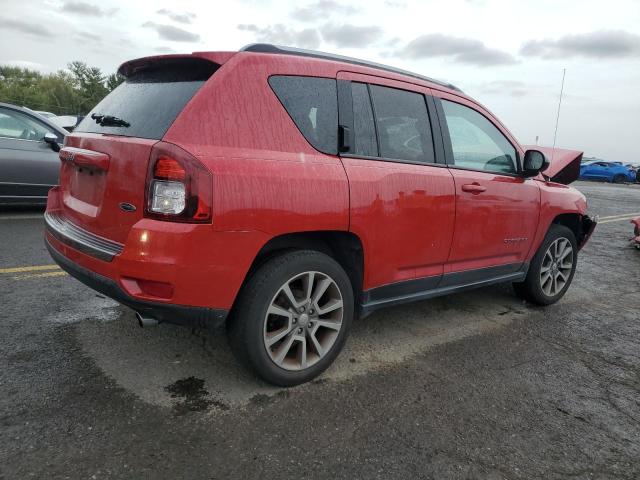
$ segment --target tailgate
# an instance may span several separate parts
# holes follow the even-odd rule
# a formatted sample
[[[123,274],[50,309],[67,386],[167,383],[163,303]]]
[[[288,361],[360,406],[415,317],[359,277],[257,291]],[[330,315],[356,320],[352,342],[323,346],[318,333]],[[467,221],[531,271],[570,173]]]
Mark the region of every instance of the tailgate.
[[[146,177],[151,148],[159,140],[109,136],[97,134],[77,133],[68,137],[65,147],[61,153],[60,189],[62,204],[62,213],[73,223],[97,235],[123,244],[131,227],[142,218],[144,211]]]
[[[132,226],[144,216],[146,181],[152,147],[161,140],[171,125],[208,79],[216,72],[220,65],[204,58],[179,55],[147,58],[126,62],[119,71],[126,79],[92,110],[66,139],[65,146],[60,153],[61,163],[60,186],[62,214],[71,224],[70,228],[78,227],[105,239],[124,244]]]

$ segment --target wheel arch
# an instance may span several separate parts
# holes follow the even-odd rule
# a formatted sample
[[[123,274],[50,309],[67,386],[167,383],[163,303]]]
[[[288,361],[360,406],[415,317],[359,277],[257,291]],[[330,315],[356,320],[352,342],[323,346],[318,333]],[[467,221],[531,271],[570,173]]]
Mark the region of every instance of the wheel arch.
[[[574,233],[578,246],[578,251],[584,246],[595,225],[593,220],[589,216],[578,213],[564,213],[556,216],[553,220],[551,224],[562,225],[570,229]]]
[[[581,229],[581,225],[582,215],[575,213],[564,213],[558,215],[553,219],[551,224],[561,225],[565,226],[571,230],[574,234],[577,241],[580,242]]]
[[[268,260],[287,251],[300,250],[312,250],[321,252],[331,257],[340,264],[347,274],[352,285],[356,307],[363,288],[364,272],[364,250],[360,238],[352,232],[344,231],[307,231],[282,234],[272,238],[263,245],[256,255],[246,275],[241,288],[245,285],[255,271]]]

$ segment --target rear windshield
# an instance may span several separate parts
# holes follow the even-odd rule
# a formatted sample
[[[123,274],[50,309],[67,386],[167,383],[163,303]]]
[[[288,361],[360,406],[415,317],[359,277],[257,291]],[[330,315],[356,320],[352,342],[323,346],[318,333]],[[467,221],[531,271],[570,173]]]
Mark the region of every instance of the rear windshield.
[[[161,139],[186,104],[218,67],[216,64],[199,59],[171,59],[136,70],[119,86],[99,103],[82,121],[74,130],[80,132],[101,133],[152,139]],[[130,126],[112,125],[119,122],[109,122],[103,121],[101,125],[91,118],[92,114],[116,117]]]

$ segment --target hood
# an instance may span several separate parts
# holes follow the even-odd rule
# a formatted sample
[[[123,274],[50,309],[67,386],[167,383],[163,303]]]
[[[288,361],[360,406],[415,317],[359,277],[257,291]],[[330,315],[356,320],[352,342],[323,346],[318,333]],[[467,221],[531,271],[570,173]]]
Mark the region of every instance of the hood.
[[[522,147],[526,150],[529,149],[541,151],[550,163],[549,167],[542,173],[547,178],[554,182],[567,185],[578,179],[580,174],[580,168],[583,152],[556,148],[554,153],[554,148],[528,145]]]

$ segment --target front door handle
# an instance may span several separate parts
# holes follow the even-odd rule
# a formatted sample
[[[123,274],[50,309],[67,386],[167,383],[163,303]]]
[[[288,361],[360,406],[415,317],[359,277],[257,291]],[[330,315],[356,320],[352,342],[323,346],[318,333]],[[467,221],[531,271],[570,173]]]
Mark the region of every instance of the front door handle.
[[[478,194],[486,191],[486,187],[475,182],[471,184],[466,184],[462,185],[462,191],[469,192],[474,194]]]

